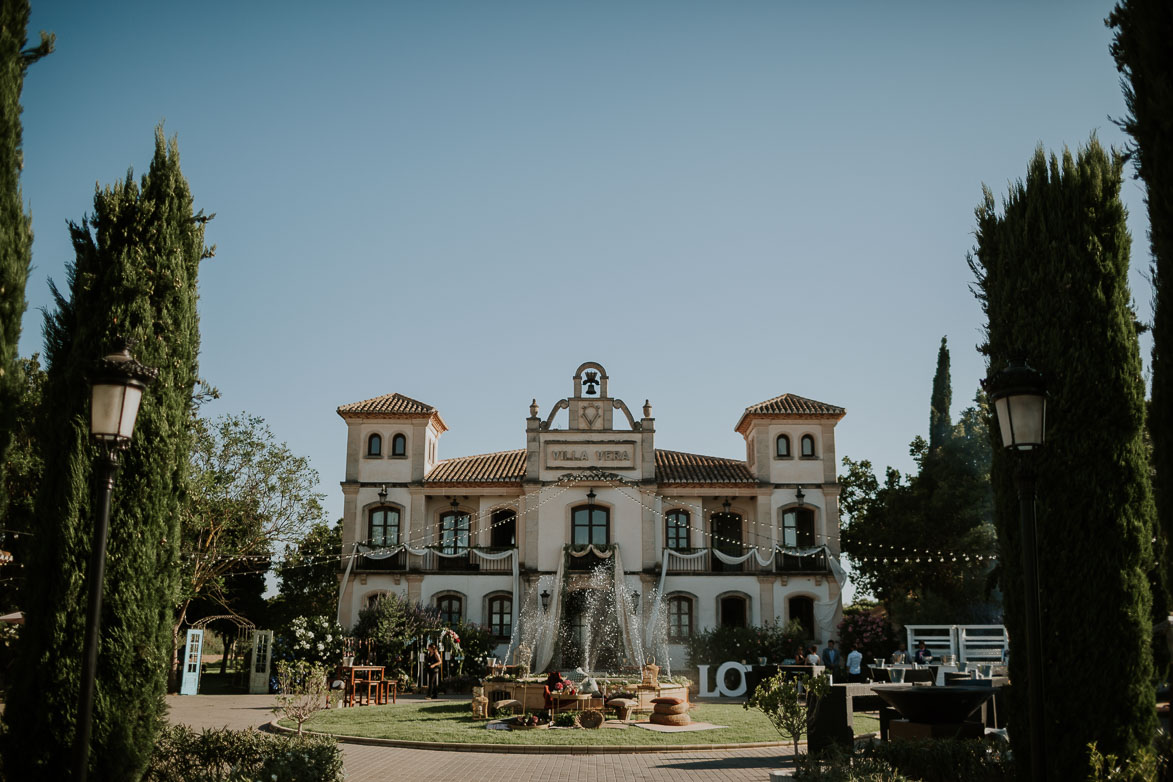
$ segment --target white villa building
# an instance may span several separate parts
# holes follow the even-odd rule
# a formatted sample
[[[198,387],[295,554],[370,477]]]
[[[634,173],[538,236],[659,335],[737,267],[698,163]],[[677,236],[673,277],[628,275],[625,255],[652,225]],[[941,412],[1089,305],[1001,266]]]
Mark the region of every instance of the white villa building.
[[[538,636],[535,669],[566,662],[574,644],[590,637],[599,602],[587,599],[600,586],[590,571],[600,564],[622,570],[621,600],[646,647],[657,615],[673,665],[684,664],[683,639],[703,628],[801,621],[817,643],[832,637],[841,615],[838,496],[834,433],[845,409],[788,393],[746,408],[733,427],[745,439],[746,459],[739,460],[657,449],[651,404],[644,403],[638,419],[622,400],[609,396],[609,376],[599,364],[589,361],[574,371],[572,395],[553,404],[543,417],[536,401],[530,405],[523,449],[440,460],[437,443],[448,427],[435,407],[395,393],[341,406],[337,411],[347,424],[342,580],[337,618],[345,626],[353,626],[362,607],[389,591],[439,610],[443,615],[487,626],[499,640],[498,657],[512,653],[527,627],[554,617],[569,630],[560,646]]]

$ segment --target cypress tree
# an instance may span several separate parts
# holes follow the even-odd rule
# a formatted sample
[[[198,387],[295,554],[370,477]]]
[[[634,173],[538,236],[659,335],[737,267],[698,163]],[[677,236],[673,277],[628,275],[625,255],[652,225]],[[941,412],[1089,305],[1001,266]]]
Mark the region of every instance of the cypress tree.
[[[930,452],[935,451],[941,447],[952,434],[952,426],[950,414],[951,400],[950,358],[946,337],[942,337],[937,359],[937,366],[933,380],[930,406],[929,447]]]
[[[4,762],[10,779],[67,779],[76,720],[87,567],[92,535],[91,467],[96,451],[89,441],[87,370],[119,334],[136,341],[132,351],[140,361],[159,370],[159,377],[143,396],[133,443],[123,455],[113,494],[91,750],[91,778],[129,780],[141,777],[164,717],[164,693],[169,666],[171,614],[177,589],[179,524],[185,486],[199,339],[196,284],[199,261],[208,255],[203,242],[204,217],[193,214],[191,193],[180,170],[177,142],[167,143],[158,127],[153,160],[139,187],[129,172],[125,180],[95,193],[93,214],[70,227],[76,256],[68,271],[68,299],[54,288],[56,308],[46,316],[47,408],[55,412],[44,431],[46,473],[38,496],[36,553],[31,572],[27,621],[5,714]]]
[[[1145,183],[1152,259],[1153,303],[1154,310],[1150,415],[1148,423],[1152,440],[1159,539],[1165,560],[1162,564],[1163,601],[1167,606],[1169,589],[1173,589],[1173,562],[1168,559],[1169,545],[1173,537],[1173,151],[1169,145],[1173,134],[1173,59],[1168,48],[1173,38],[1173,6],[1166,0],[1127,0],[1117,5],[1106,22],[1117,30],[1110,50],[1121,73],[1128,115],[1121,125],[1132,138],[1131,154],[1138,176]]]
[[[1037,515],[1042,651],[1047,674],[1044,723],[1050,779],[1085,779],[1089,743],[1095,741],[1103,751],[1126,757],[1151,740],[1155,726],[1153,667],[1150,646],[1150,589],[1146,574],[1152,563],[1151,538],[1154,514],[1143,435],[1144,388],[1135,321],[1127,279],[1130,243],[1120,191],[1123,159],[1105,152],[1093,135],[1088,147],[1048,158],[1040,147],[1030,162],[1025,182],[1013,185],[999,215],[989,189],[977,209],[977,244],[968,261],[977,278],[976,293],[988,318],[984,351],[991,374],[1017,358],[1025,358],[1048,379],[1047,446],[1031,455],[1037,467]],[[1025,638],[1018,504],[1011,456],[996,443],[992,473],[1001,556],[1005,617],[1012,640]],[[1024,644],[1016,643],[1011,654],[1010,728],[1015,754],[1024,775],[1031,768],[1026,703],[1027,663]],[[1089,648],[1111,649],[1112,665],[1099,665],[1074,688],[1064,678],[1087,668]]]
[[[0,461],[6,457],[23,388],[17,353],[23,315],[26,309],[25,291],[31,260],[32,231],[30,218],[24,211],[19,179],[23,164],[20,98],[25,74],[29,65],[52,50],[53,37],[42,33],[39,46],[26,50],[26,31],[29,15],[28,0],[3,0],[0,4]]]

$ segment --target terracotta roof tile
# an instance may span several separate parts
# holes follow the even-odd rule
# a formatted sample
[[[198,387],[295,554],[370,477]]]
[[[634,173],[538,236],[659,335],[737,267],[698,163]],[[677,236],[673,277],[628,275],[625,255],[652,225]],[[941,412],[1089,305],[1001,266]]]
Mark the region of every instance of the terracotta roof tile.
[[[735,427],[736,432],[747,435],[750,420],[761,417],[772,418],[823,418],[840,419],[847,413],[844,408],[791,394],[784,394],[748,407],[745,410]]]
[[[656,471],[656,482],[662,484],[758,484],[757,480],[750,471],[746,462],[738,460],[656,449],[655,453]]]
[[[425,477],[425,483],[518,483],[525,477],[527,457],[525,449],[507,451],[449,459],[438,462]]]
[[[341,415],[354,414],[430,415],[438,411],[432,406],[397,393],[392,393],[373,398],[340,406],[336,411]]]
[[[785,415],[829,415],[842,416],[847,412],[844,408],[824,403],[792,394],[784,394],[746,408],[746,414]]]

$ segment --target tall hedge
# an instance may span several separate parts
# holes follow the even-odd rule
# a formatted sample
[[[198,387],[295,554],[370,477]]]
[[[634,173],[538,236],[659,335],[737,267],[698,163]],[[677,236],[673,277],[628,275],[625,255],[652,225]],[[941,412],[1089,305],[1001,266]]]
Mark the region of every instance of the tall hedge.
[[[180,508],[184,501],[192,393],[196,379],[199,338],[196,305],[197,266],[205,255],[203,218],[193,213],[192,198],[180,168],[176,141],[166,142],[159,127],[150,168],[137,186],[132,176],[96,192],[93,213],[70,228],[76,256],[68,271],[68,297],[55,291],[56,308],[46,316],[47,409],[55,411],[44,431],[46,472],[37,501],[37,552],[29,570],[28,614],[14,684],[5,707],[4,768],[10,779],[66,779],[75,729],[85,615],[86,574],[93,530],[91,471],[96,449],[89,442],[87,368],[111,347],[116,334],[132,338],[134,356],[160,373],[143,398],[132,446],[124,454],[114,490],[107,561],[90,762],[92,779],[129,780],[141,778],[163,719],[178,548]]]
[[[1151,538],[1155,514],[1143,441],[1144,388],[1135,321],[1127,279],[1130,240],[1120,195],[1123,160],[1105,151],[1093,136],[1087,147],[1048,158],[1040,147],[1029,163],[1026,179],[1012,186],[999,212],[988,188],[977,210],[977,244],[969,262],[977,277],[976,291],[988,318],[985,352],[991,374],[1015,358],[1026,358],[1048,380],[1047,446],[1037,453],[1037,517],[1044,667],[1047,673],[1044,722],[1051,779],[1083,779],[1087,769],[1087,744],[1096,740],[1101,750],[1127,756],[1151,739],[1155,721],[1148,570],[1152,567]],[[1007,623],[1012,640],[1025,638],[1018,503],[1011,456],[997,443],[992,471]],[[1015,641],[1010,660],[1012,682],[1011,735],[1022,773],[1030,769],[1025,683],[1028,675],[1025,644]]]
[[[1152,267],[1154,315],[1150,415],[1148,424],[1152,440],[1160,550],[1164,558],[1162,570],[1164,594],[1159,595],[1168,610],[1169,590],[1173,588],[1173,447],[1173,56],[1169,50],[1173,35],[1173,4],[1165,0],[1127,0],[1117,5],[1107,21],[1116,31],[1111,50],[1120,71],[1129,115],[1122,124],[1132,139],[1131,156],[1136,165],[1136,172],[1145,185]]]
[[[6,456],[23,390],[23,381],[17,355],[22,317],[26,309],[25,289],[31,262],[32,231],[30,218],[25,212],[19,181],[23,166],[21,112],[20,100],[25,73],[30,64],[52,50],[53,37],[43,34],[39,46],[25,50],[29,8],[27,0],[4,0],[0,5],[0,461]]]

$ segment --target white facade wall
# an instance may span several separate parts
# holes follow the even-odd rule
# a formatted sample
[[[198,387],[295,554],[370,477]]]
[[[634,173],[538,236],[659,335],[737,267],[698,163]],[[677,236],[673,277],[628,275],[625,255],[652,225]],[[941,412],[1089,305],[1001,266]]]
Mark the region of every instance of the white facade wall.
[[[768,553],[782,542],[782,513],[801,504],[813,512],[815,540],[838,553],[838,488],[835,477],[834,428],[843,410],[800,398],[815,414],[777,413],[769,402],[747,409],[737,427],[746,443],[746,462],[678,454],[693,460],[693,473],[671,473],[670,458],[657,468],[651,406],[628,413],[622,402],[607,395],[607,377],[598,365],[584,364],[575,377],[575,394],[544,412],[534,406],[525,424],[527,449],[522,466],[509,475],[493,473],[494,466],[460,473],[460,458],[440,463],[435,457],[445,427],[437,412],[409,399],[408,412],[394,412],[397,394],[338,409],[348,426],[344,494],[343,565],[368,538],[369,511],[387,504],[400,511],[400,540],[417,548],[440,543],[440,517],[454,508],[471,517],[471,546],[489,547],[493,512],[507,505],[517,510],[515,535],[522,593],[550,590],[571,538],[573,509],[588,503],[587,492],[594,492],[593,504],[610,511],[610,542],[618,546],[628,588],[641,594],[641,611],[660,580],[667,512],[684,509],[690,515],[689,545],[695,549],[710,547],[714,514],[729,512],[741,515],[740,541]],[[800,595],[825,605],[840,598],[840,586],[829,572],[776,572],[670,572],[664,579],[665,593],[692,596],[694,631],[719,625],[719,599],[730,594],[745,595],[751,625],[789,621],[789,599]],[[357,558],[343,586],[338,619],[349,626],[372,595],[385,591],[429,606],[446,593],[462,596],[465,621],[485,624],[488,596],[514,593],[514,580],[511,572],[444,571],[416,556],[397,572],[365,569]],[[603,380],[599,395],[590,398],[583,391],[587,370],[597,371]],[[814,630],[820,644],[835,635],[839,612]],[[790,458],[778,458],[774,449],[780,433],[790,437]],[[395,435],[406,437],[405,456],[390,456]],[[801,457],[802,437],[814,439],[815,457]],[[669,646],[674,667],[684,662],[684,645]],[[367,454],[371,434],[382,437],[380,454]],[[492,455],[499,462],[510,454]]]

